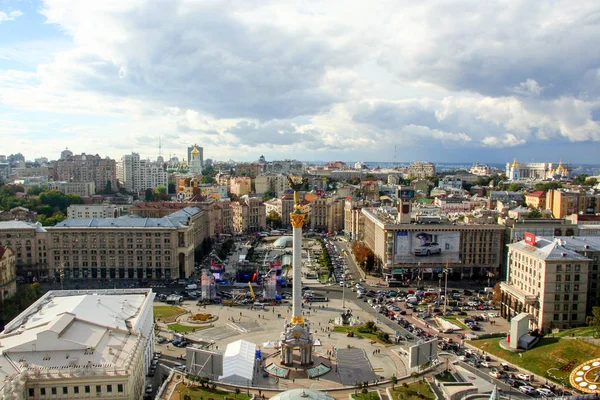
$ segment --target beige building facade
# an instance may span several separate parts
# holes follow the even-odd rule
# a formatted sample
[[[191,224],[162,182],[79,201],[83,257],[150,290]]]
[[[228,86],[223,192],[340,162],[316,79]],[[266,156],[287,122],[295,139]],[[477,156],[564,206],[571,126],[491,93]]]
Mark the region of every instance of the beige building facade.
[[[416,178],[423,179],[427,177],[435,176],[435,165],[430,162],[426,162],[418,161],[410,164],[407,170],[407,176],[410,178]]]
[[[62,270],[66,279],[140,279],[162,279],[166,280],[190,277],[194,269],[194,251],[207,236],[207,225],[204,212],[196,207],[189,207],[162,218],[142,218],[68,219],[48,229],[48,242],[51,249],[49,260],[49,274],[56,278]]]
[[[53,168],[54,181],[75,182],[93,182],[95,190],[100,191],[105,190],[109,185],[112,191],[117,191],[116,161],[107,157],[103,158],[98,155],[90,155],[88,154],[74,155],[70,153],[55,162]]]
[[[260,199],[254,197],[250,197],[246,195],[241,198],[239,202],[231,202],[234,232],[239,233],[247,233],[260,232],[266,228],[266,208]]]
[[[39,224],[21,221],[5,221],[0,223],[0,244],[9,247],[14,251],[16,259],[17,273],[25,278],[26,282],[30,282],[43,281],[49,278],[48,274],[49,256],[47,244],[47,230]]]
[[[506,281],[501,283],[501,315],[509,320],[523,311],[531,315],[530,328],[548,332],[555,328],[562,329],[586,325],[586,304],[588,297],[588,277],[591,260],[563,246],[560,239],[532,237],[535,239],[529,239],[508,245],[507,273]]]
[[[4,300],[13,296],[16,292],[16,283],[17,279],[16,272],[16,259],[14,251],[10,247],[0,246],[0,306],[4,301]]]

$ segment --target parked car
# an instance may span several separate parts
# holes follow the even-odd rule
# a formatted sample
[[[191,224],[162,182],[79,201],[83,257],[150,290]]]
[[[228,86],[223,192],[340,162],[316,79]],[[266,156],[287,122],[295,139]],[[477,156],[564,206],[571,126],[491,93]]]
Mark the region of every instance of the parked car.
[[[498,371],[498,370],[494,368],[489,373],[491,376],[497,379],[500,379],[502,376],[503,375],[501,371]]]
[[[480,365],[484,367],[489,368],[491,367],[490,363],[487,361],[480,361]]]
[[[157,339],[157,343],[161,344],[166,342],[168,340],[165,337],[161,336],[157,336],[156,341]]]

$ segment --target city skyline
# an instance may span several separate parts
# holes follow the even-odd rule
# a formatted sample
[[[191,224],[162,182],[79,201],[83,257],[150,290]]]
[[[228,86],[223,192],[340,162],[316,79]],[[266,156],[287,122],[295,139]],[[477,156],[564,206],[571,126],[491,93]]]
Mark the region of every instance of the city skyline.
[[[462,162],[504,163],[515,158],[522,161],[596,163],[600,139],[599,55],[591,51],[600,32],[600,22],[590,17],[600,12],[598,2],[580,1],[575,9],[568,1],[490,4],[472,1],[367,4],[363,2],[268,3],[175,1],[158,5],[150,1],[77,3],[58,0],[0,1],[0,133],[3,154],[22,152],[29,160],[44,156],[54,160],[66,146],[76,154],[87,153],[118,158],[136,151],[143,158],[157,159],[160,134],[163,157],[185,158],[187,147],[195,143],[204,148],[204,159],[252,161],[264,154],[269,160],[289,158],[307,161],[341,160]]]

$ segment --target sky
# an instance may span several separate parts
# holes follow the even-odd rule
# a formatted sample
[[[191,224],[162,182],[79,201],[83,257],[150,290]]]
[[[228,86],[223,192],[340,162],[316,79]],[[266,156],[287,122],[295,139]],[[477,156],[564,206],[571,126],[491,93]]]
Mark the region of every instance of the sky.
[[[358,1],[179,0],[0,0],[0,154],[23,153],[28,160],[39,157],[58,158],[62,149],[118,158],[133,151],[153,160],[159,155],[159,136],[164,156],[185,157],[187,146],[196,143],[204,148],[204,157],[219,160],[253,161],[264,155],[267,160],[296,159],[305,161],[330,160],[469,162],[558,161],[599,164],[600,144],[600,4],[597,0],[407,1],[399,0]]]

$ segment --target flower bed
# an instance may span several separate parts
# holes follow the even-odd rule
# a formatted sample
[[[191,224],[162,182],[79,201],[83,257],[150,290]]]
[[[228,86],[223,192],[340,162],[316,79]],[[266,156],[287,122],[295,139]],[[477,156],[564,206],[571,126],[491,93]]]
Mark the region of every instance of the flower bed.
[[[200,313],[192,315],[189,317],[189,321],[193,323],[205,323],[214,321],[217,318],[214,315],[206,313]]]

